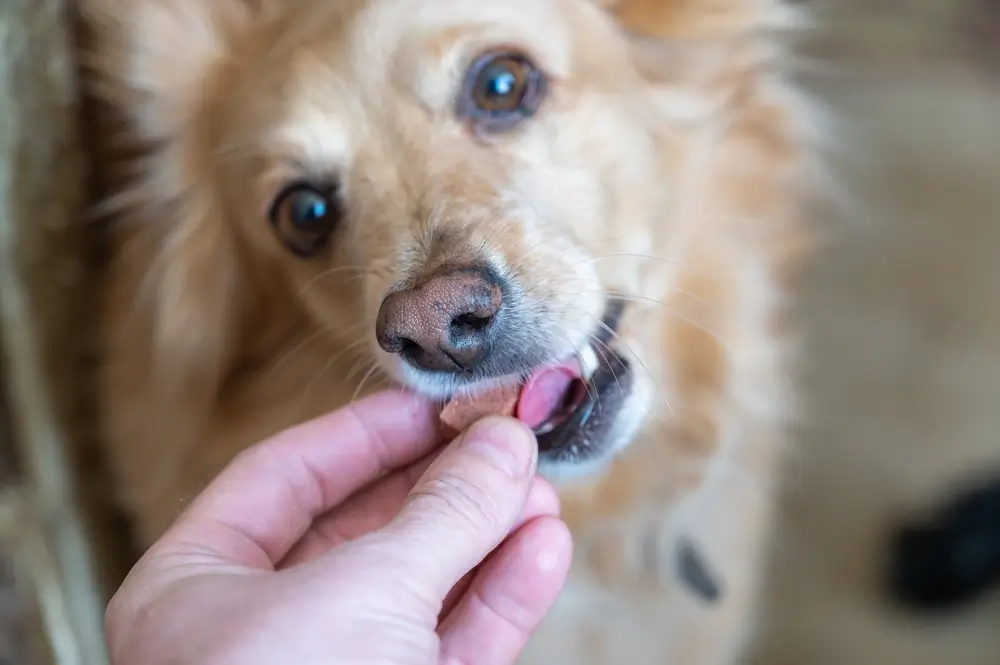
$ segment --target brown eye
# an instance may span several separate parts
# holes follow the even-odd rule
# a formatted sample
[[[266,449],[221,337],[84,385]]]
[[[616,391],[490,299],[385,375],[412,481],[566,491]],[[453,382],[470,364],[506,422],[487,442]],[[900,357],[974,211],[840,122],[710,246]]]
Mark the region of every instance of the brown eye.
[[[342,215],[339,203],[335,196],[335,187],[319,188],[312,185],[299,183],[287,187],[275,200],[270,212],[270,220],[283,243],[296,255],[306,258],[314,256],[326,246],[331,235]]]
[[[544,97],[546,84],[544,75],[524,56],[510,53],[499,54],[493,53],[480,57],[468,71],[457,109],[459,115],[472,121],[476,129],[487,132],[498,132],[511,129],[534,114]]]

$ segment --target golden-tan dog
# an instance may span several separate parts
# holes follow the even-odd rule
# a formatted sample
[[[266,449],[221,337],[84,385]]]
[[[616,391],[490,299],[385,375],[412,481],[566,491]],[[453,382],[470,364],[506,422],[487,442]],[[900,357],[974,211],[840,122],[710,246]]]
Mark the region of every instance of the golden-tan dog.
[[[524,383],[517,411],[538,431],[542,471],[556,482],[577,544],[573,572],[562,599],[524,656],[525,663],[725,663],[733,660],[750,625],[759,547],[766,533],[774,473],[790,402],[783,364],[791,339],[779,313],[786,298],[785,266],[805,247],[798,193],[805,179],[812,116],[782,74],[783,52],[773,38],[795,15],[772,0],[625,2],[611,9],[589,0],[434,0],[87,0],[84,12],[95,32],[95,89],[118,117],[118,186],[102,381],[107,439],[125,503],[147,543],[161,532],[190,498],[239,451],[260,439],[380,387],[400,383],[439,399],[500,384]]]

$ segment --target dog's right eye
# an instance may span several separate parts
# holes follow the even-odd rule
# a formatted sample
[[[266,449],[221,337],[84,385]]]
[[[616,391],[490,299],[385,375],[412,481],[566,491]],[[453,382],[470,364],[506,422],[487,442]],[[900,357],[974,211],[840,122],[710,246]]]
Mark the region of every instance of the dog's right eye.
[[[472,123],[473,128],[479,133],[494,133],[510,130],[535,114],[546,94],[546,77],[526,56],[516,53],[500,53],[484,54],[475,62],[467,73],[457,105],[458,114]]]
[[[270,220],[282,242],[295,254],[304,258],[315,256],[327,246],[329,239],[342,216],[342,212],[334,187],[317,187],[310,184],[296,183],[283,190],[276,198],[270,210]]]

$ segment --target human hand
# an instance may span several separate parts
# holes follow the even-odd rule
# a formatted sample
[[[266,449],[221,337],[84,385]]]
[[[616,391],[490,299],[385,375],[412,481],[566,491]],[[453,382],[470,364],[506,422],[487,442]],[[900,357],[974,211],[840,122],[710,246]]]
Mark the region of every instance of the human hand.
[[[242,453],[202,494],[136,565],[108,607],[106,629],[113,665],[298,665],[354,663],[396,665],[453,664],[510,665],[562,589],[571,556],[570,535],[556,515],[559,503],[551,486],[534,475],[537,458],[536,442],[526,427],[510,419],[485,419],[440,452],[436,414],[431,403],[397,392],[380,394],[283,433]]]

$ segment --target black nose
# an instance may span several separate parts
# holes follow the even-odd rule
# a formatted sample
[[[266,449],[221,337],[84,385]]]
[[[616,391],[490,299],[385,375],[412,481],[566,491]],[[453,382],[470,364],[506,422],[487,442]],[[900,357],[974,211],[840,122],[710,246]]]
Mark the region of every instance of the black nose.
[[[491,354],[497,327],[496,323],[503,306],[503,293],[499,281],[489,270],[470,267],[450,270],[433,275],[415,287],[389,295],[382,303],[377,318],[376,333],[379,344],[387,352],[399,354],[412,364],[424,370],[444,372],[472,372],[485,362]]]
[[[1000,587],[1000,479],[957,495],[935,519],[926,524],[908,525],[895,534],[890,560],[890,591],[897,601],[914,609],[926,611],[944,611],[973,602],[994,587]]]

